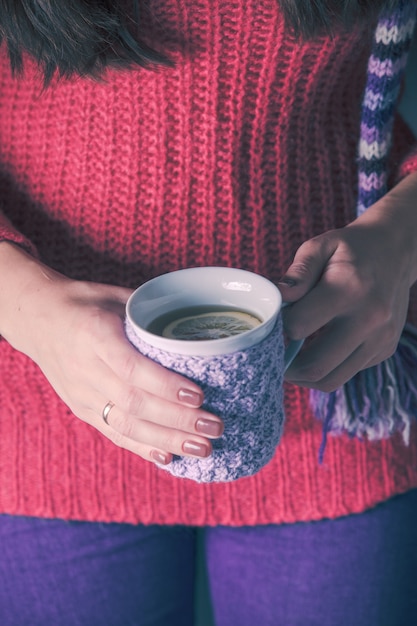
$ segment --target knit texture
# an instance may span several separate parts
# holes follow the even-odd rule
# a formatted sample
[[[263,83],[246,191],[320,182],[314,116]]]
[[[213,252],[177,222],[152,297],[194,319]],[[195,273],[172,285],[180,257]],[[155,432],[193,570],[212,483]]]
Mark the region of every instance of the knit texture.
[[[171,353],[151,346],[138,337],[131,323],[127,319],[126,332],[129,340],[141,353],[171,370],[182,374],[200,385],[204,393],[204,408],[217,415],[221,415],[224,422],[224,432],[221,438],[212,442],[213,452],[209,457],[204,459],[177,457],[169,464],[161,467],[175,476],[188,478],[198,482],[226,482],[253,475],[271,460],[282,435],[284,417],[283,400],[284,346],[281,317],[279,317],[273,331],[263,340],[252,348],[227,354],[212,357],[188,356]]]
[[[287,269],[298,246],[311,237],[350,222],[355,216],[361,107],[376,24],[364,24],[354,31],[299,44],[285,31],[277,0],[222,2],[210,0],[162,0],[152,5],[144,26],[149,37],[174,58],[175,67],[154,72],[143,70],[109,71],[104,82],[82,79],[54,84],[42,93],[42,82],[30,61],[23,79],[12,78],[4,50],[0,50],[0,195],[2,208],[14,229],[3,223],[2,236],[32,243],[43,261],[70,277],[135,287],[154,276],[180,268],[205,265],[233,266],[255,271],[277,283]],[[417,486],[417,435],[412,426],[408,448],[397,434],[385,441],[370,442],[330,436],[323,465],[316,463],[323,430],[311,411],[308,390],[285,384],[285,431],[271,461],[253,476],[226,483],[201,484],[179,479],[115,445],[69,412],[34,363],[0,339],[0,510],[8,513],[91,520],[155,523],[251,525],[331,518],[363,510],[391,496]],[[393,174],[417,170],[414,137],[397,117],[390,166]],[[413,298],[408,321],[416,323],[417,303]]]
[[[362,106],[361,133],[359,145],[359,169],[357,214],[361,214],[385,194],[388,188],[389,164],[389,156],[392,143],[392,129],[403,77],[413,34],[415,30],[417,11],[417,3],[409,0],[399,0],[397,7],[389,13],[382,15],[378,22],[368,66],[367,79]]]
[[[411,423],[417,416],[417,329],[409,325],[401,337],[395,354],[378,365],[359,372],[343,386],[329,395],[313,389],[310,395],[315,414],[324,421],[324,435],[320,453],[322,460],[327,439],[327,431],[337,434],[345,432],[352,436],[367,437],[372,440],[388,437],[397,431],[402,433],[404,441],[408,443]],[[359,168],[357,214],[361,215],[365,210],[379,200],[388,191],[389,157],[391,152],[394,118],[417,16],[417,2],[406,0],[399,0],[396,8],[389,13],[381,15],[376,28],[371,54],[368,63],[367,77],[362,107],[359,148]]]

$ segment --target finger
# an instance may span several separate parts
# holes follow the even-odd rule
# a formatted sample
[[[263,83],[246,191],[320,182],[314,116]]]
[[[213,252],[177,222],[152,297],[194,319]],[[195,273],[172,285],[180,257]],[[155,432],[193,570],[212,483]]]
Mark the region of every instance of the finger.
[[[294,302],[306,295],[318,282],[330,258],[336,249],[337,245],[334,238],[330,237],[328,232],[325,236],[321,236],[307,241],[300,246],[295,255],[293,262],[283,277],[279,280],[278,286],[285,302]]]
[[[289,338],[296,340],[304,339],[312,335],[330,323],[338,316],[344,313],[345,305],[345,296],[338,287],[331,287],[327,284],[319,284],[309,293],[296,303],[283,310],[283,322],[285,331]]]
[[[172,402],[180,403],[188,406],[197,407],[201,406],[204,398],[204,394],[199,386],[185,377],[171,371],[140,354],[128,341],[123,330],[123,326],[119,324],[120,320],[115,320],[114,329],[119,339],[111,341],[105,338],[97,343],[97,351],[102,360],[116,373],[119,378],[129,384],[143,389],[156,396],[167,399]]]
[[[200,458],[205,458],[210,455],[212,448],[210,441],[200,436],[188,433],[145,420],[126,415],[115,405],[107,416],[107,421],[102,420],[99,430],[109,438],[116,445],[125,447],[127,439],[137,443],[140,447],[144,445],[149,448],[163,451],[180,456],[186,456]],[[132,443],[131,450],[139,448]]]
[[[326,393],[330,393],[340,387],[344,384],[360,371],[368,367],[367,355],[368,353],[368,347],[361,346],[351,354],[344,362],[340,364],[326,376],[325,376],[318,380],[297,380],[296,384],[302,387],[312,388],[317,389]],[[290,382],[294,382],[290,378]]]
[[[124,414],[153,422],[190,433],[196,433],[211,438],[216,438],[222,436],[224,429],[223,421],[217,416],[199,407],[194,407],[169,400],[153,394],[142,388],[127,384],[122,380],[103,362],[99,362],[94,369],[95,377],[94,382],[88,388],[88,398],[85,398],[85,404],[88,408],[93,407],[99,407],[103,397],[108,397],[119,409]],[[146,360],[152,365],[154,365],[153,361]]]
[[[154,395],[137,387],[121,385],[118,380],[105,387],[110,397],[123,415],[143,419],[167,427],[189,433],[199,434],[211,438],[219,438],[223,433],[224,427],[223,422],[220,418],[200,408],[194,408],[179,404]],[[101,392],[100,398],[104,397]]]
[[[154,395],[143,389],[127,384],[116,376],[112,369],[100,359],[96,359],[93,365],[83,377],[83,388],[76,395],[73,388],[66,390],[61,390],[61,396],[75,414],[79,416],[86,411],[92,410],[96,415],[100,414],[100,405],[103,409],[106,402],[105,398],[115,404],[120,412],[127,416],[143,419],[186,432],[199,434],[209,438],[216,438],[222,436],[224,429],[223,421],[218,417],[199,407],[192,407],[165,399]]]
[[[97,430],[113,443],[118,446],[136,455],[141,457],[145,460],[159,464],[166,465],[173,460],[173,455],[172,453],[154,446],[135,441],[130,438],[119,434],[117,435],[110,425],[105,423],[102,419],[96,423]],[[87,410],[83,417],[85,421],[91,424],[97,421],[97,414],[91,410]]]
[[[330,323],[334,319],[350,314],[351,316],[360,299],[358,280],[349,272],[349,268],[340,264],[336,267],[328,268],[315,287],[301,299],[283,311],[284,328],[289,337],[296,340],[308,337]],[[366,318],[364,322],[366,327]]]
[[[363,325],[348,318],[340,318],[333,324],[327,325],[325,329],[312,339],[310,343],[299,355],[288,369],[286,373],[286,379],[301,386],[314,387],[325,384],[330,384],[336,386],[347,380],[356,372],[366,366],[370,359],[374,357],[379,350],[378,344],[372,343],[368,340],[366,344],[366,350],[361,349],[367,336],[364,336]]]
[[[100,411],[100,406],[104,407],[106,398],[117,406],[117,411],[125,415],[146,420],[185,432],[198,434],[210,438],[216,438],[222,436],[224,429],[223,421],[217,416],[199,407],[192,407],[165,399],[154,395],[141,388],[125,384],[104,362],[97,360],[93,369],[94,377],[83,379],[83,390],[82,397],[77,397],[74,403],[69,398],[74,396],[73,392],[64,394],[68,404],[75,414],[91,409],[98,415]]]

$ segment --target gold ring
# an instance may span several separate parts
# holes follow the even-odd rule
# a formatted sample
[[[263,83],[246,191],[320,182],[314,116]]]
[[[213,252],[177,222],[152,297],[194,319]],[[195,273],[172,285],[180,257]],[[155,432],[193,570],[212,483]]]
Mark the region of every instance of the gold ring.
[[[112,401],[108,401],[104,407],[102,413],[102,417],[104,421],[107,425],[109,425],[108,421],[108,417],[110,412],[115,405]]]

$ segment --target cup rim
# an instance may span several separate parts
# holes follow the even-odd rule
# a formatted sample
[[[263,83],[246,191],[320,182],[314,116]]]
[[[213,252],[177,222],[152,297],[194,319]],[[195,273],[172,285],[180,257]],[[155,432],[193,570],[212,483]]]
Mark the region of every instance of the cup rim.
[[[231,353],[251,347],[264,339],[272,330],[282,307],[282,295],[274,283],[265,277],[249,270],[218,266],[199,266],[201,267],[186,268],[164,273],[145,282],[132,292],[126,304],[126,318],[138,337],[147,344],[170,353],[194,356],[212,356]],[[141,291],[152,288],[156,283],[171,275],[175,274],[184,276],[198,273],[202,271],[210,273],[218,272],[220,269],[231,275],[238,275],[263,284],[268,288],[271,298],[275,298],[275,308],[272,314],[257,327],[239,334],[225,338],[198,341],[188,340],[187,341],[164,337],[151,333],[133,318],[132,309],[133,305]],[[245,344],[243,349],[241,343]]]

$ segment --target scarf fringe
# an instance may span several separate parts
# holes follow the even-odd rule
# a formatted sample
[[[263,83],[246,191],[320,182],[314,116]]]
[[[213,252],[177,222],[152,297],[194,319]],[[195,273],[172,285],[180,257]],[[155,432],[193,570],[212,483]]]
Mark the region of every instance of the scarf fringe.
[[[323,421],[323,437],[319,452],[319,462],[323,461],[328,433],[338,434],[346,433],[350,436],[371,440],[379,440],[400,432],[407,445],[409,441],[411,422],[417,415],[417,329],[408,324],[403,331],[396,353],[390,358],[376,366],[358,373],[342,387],[328,395],[313,389],[310,394],[312,407],[317,417]],[[380,15],[368,67],[368,72],[362,107],[361,134],[358,150],[358,195],[357,216],[361,214],[387,192],[388,164],[394,116],[417,18],[417,0],[399,0],[392,11]]]
[[[417,328],[407,324],[402,334],[396,351],[393,356],[377,365],[359,372],[342,387],[329,394],[314,390],[310,391],[310,400],[316,417],[323,421],[323,438],[318,457],[322,462],[328,433],[339,435],[343,433],[362,439],[379,440],[389,437],[397,432],[401,432],[405,445],[409,443],[411,423],[417,416]]]

